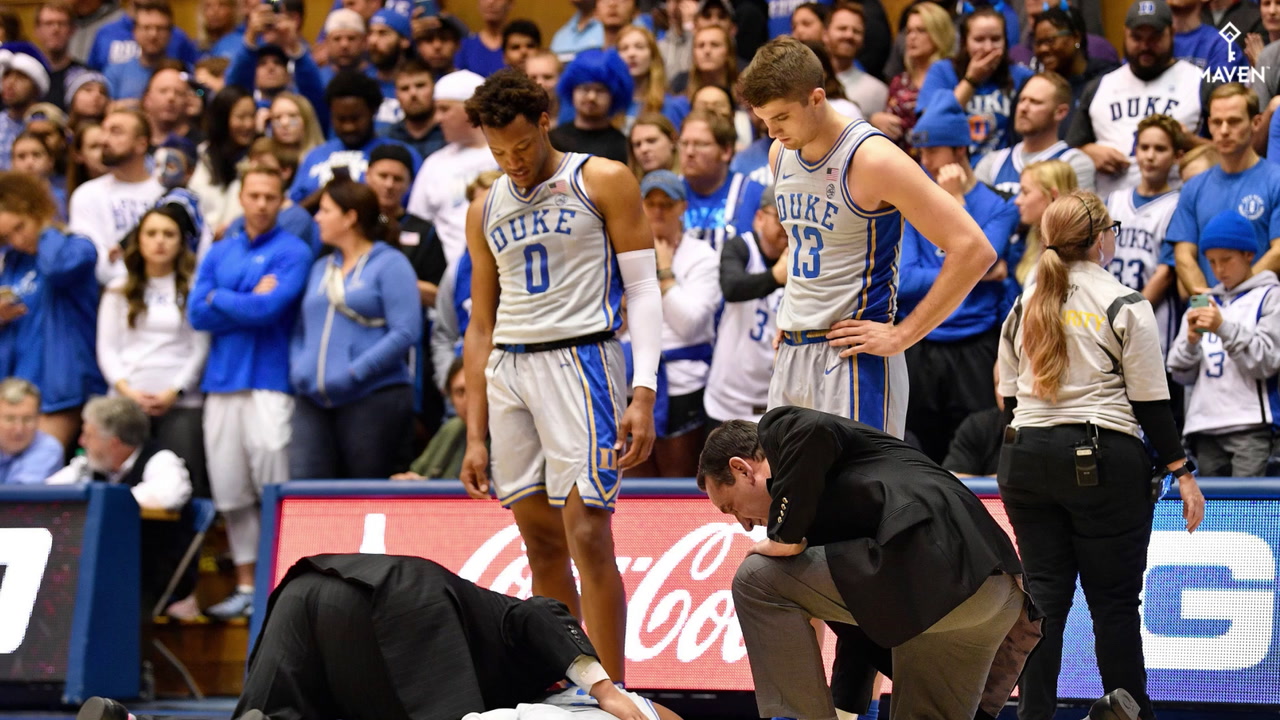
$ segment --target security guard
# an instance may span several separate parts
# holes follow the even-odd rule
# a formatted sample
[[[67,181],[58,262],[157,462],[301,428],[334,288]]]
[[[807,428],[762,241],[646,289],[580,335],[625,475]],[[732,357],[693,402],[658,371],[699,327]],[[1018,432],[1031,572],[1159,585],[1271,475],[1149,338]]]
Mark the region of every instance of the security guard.
[[[1186,527],[1193,532],[1203,517],[1204,500],[1180,443],[1171,410],[1154,313],[1142,296],[1117,282],[1106,267],[1114,255],[1117,229],[1098,196],[1081,190],[1058,198],[1046,209],[1041,225],[1044,248],[1032,281],[1003,324],[999,355],[1000,391],[1012,416],[997,472],[1000,492],[1016,535],[1034,601],[1045,614],[1042,641],[1029,658],[1020,685],[1019,720],[1049,720],[1054,714],[1065,624],[1078,575],[1093,619],[1098,663],[1104,689],[1124,688],[1138,701],[1141,718],[1155,718],[1146,688],[1139,605],[1153,518],[1153,498],[1164,485],[1153,481],[1152,462],[1140,438],[1140,430],[1152,442],[1159,462],[1178,479]]]

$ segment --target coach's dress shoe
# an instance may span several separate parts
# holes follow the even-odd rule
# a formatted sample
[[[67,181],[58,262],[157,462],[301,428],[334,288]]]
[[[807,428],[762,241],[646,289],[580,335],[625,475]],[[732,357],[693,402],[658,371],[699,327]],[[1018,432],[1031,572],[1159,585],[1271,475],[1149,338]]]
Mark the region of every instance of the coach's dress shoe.
[[[1088,716],[1089,720],[1139,720],[1140,706],[1129,692],[1123,689],[1117,689],[1105,695],[1094,703],[1091,708]]]
[[[268,720],[267,716],[260,711],[255,709],[251,709],[240,716],[237,720]]]
[[[75,720],[130,720],[132,717],[126,708],[116,701],[106,698],[94,696],[84,702],[77,715]]]

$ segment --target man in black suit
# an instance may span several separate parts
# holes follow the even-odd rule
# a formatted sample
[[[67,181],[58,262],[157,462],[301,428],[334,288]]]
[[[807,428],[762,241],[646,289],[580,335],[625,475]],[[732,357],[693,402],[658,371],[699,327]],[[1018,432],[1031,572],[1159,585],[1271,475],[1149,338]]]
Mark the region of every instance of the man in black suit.
[[[652,720],[608,678],[578,621],[561,602],[543,596],[522,600],[484,589],[431,561],[416,557],[354,554],[314,556],[297,561],[271,596],[261,635],[251,656],[248,675],[233,717],[285,720],[457,720],[465,715],[541,701],[555,682],[568,678],[593,697],[601,709],[621,720]],[[82,708],[79,720],[125,718],[124,709],[112,701],[93,698]],[[663,707],[659,720],[680,720]]]
[[[745,529],[766,525],[769,537],[756,543],[734,577],[733,598],[750,660],[760,714],[814,720],[835,720],[832,692],[840,698],[849,679],[836,677],[827,693],[820,650],[808,623],[811,616],[836,624],[854,625],[877,646],[891,649],[894,686],[893,718],[973,718],[981,711],[997,715],[1040,633],[1020,583],[1022,569],[1012,543],[975,495],[954,477],[904,442],[861,423],[813,410],[785,406],[768,412],[759,424],[732,420],[710,434],[700,460],[698,482],[721,512],[735,516]]]

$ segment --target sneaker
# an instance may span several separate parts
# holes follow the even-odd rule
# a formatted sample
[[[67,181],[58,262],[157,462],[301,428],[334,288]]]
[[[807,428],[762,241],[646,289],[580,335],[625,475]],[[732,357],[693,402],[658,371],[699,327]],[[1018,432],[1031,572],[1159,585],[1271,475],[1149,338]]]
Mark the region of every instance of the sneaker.
[[[1139,705],[1129,692],[1121,688],[1108,693],[1094,703],[1090,709],[1089,720],[1138,720],[1140,711]]]
[[[200,609],[194,594],[172,603],[165,609],[163,614],[170,618],[181,621],[195,621],[199,619],[201,615]]]
[[[242,592],[237,590],[225,599],[205,610],[205,615],[213,619],[221,621],[227,621],[239,618],[249,618],[252,614],[254,595],[250,592]]]
[[[122,704],[110,699],[96,696],[88,699],[84,702],[76,716],[76,720],[130,720],[134,718]]]

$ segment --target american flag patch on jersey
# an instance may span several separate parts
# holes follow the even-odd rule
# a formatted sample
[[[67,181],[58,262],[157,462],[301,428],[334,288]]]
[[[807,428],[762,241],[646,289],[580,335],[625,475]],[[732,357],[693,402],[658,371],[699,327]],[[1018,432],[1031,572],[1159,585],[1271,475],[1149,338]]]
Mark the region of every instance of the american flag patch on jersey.
[[[830,167],[826,169],[825,182],[836,182],[839,178],[839,169],[837,168]]]
[[[549,192],[552,194],[568,194],[568,185],[566,180],[562,179],[559,179],[552,182],[548,185]]]

